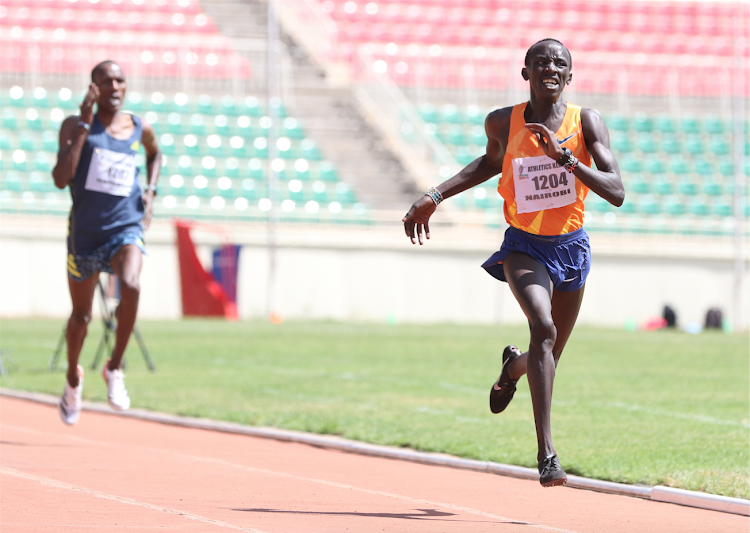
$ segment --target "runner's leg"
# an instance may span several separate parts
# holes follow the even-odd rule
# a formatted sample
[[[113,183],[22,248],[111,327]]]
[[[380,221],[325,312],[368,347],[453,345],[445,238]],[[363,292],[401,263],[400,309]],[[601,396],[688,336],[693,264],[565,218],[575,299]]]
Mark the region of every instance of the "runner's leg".
[[[115,254],[110,263],[119,280],[120,294],[120,302],[116,310],[117,326],[117,331],[115,344],[108,367],[110,371],[120,368],[123,356],[135,324],[138,307],[140,290],[139,278],[142,265],[142,252],[138,246],[130,244],[124,246]]]
[[[531,394],[538,442],[538,461],[556,453],[552,442],[550,416],[553,385],[555,374],[555,362],[553,350],[557,340],[557,331],[552,315],[552,301],[553,291],[552,282],[545,267],[533,258],[523,253],[513,252],[503,262],[505,276],[515,297],[528,320],[530,327],[530,344],[526,360],[527,376]]]
[[[79,357],[87,332],[88,325],[91,319],[93,300],[100,272],[96,272],[81,282],[75,281],[68,276],[69,289],[73,308],[67,324],[66,333],[67,354],[68,362],[67,380],[71,387],[78,387],[79,379],[77,368]]]
[[[583,297],[585,286],[577,291],[566,292],[554,290],[552,298],[552,318],[557,330],[557,339],[553,351],[556,366],[571,334],[577,319]],[[509,377],[515,381],[527,373],[527,360],[528,352],[524,352],[521,356],[514,360],[509,366]]]

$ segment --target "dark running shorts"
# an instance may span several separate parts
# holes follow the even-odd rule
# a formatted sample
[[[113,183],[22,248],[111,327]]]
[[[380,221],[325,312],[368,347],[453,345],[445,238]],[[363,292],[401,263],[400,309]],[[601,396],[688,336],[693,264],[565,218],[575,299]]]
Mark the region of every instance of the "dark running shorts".
[[[115,274],[110,264],[111,260],[122,247],[132,244],[136,245],[145,254],[145,245],[141,234],[129,231],[115,235],[106,243],[90,254],[78,255],[68,254],[68,261],[67,265],[69,277],[75,281],[80,282],[84,281],[97,271]]]
[[[553,283],[554,289],[565,292],[572,292],[582,288],[590,271],[591,263],[591,254],[588,234],[582,228],[570,233],[557,236],[544,236],[527,233],[511,226],[506,232],[504,241],[500,250],[492,255],[482,266],[492,276],[506,283],[502,262],[512,252],[518,252],[525,253],[544,265]]]

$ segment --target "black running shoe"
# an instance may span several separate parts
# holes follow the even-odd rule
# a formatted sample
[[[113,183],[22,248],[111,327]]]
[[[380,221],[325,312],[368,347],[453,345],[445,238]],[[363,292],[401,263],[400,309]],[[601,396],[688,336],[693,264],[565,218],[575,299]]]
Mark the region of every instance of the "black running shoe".
[[[551,455],[539,462],[538,467],[540,475],[540,484],[544,487],[550,487],[564,485],[567,481],[567,476],[562,468],[556,455]]]
[[[496,414],[504,411],[512,399],[516,389],[517,380],[510,380],[508,373],[508,368],[511,362],[521,355],[521,351],[514,345],[509,345],[504,349],[503,356],[503,363],[501,373],[498,379],[491,389],[490,396],[490,406],[492,413]]]

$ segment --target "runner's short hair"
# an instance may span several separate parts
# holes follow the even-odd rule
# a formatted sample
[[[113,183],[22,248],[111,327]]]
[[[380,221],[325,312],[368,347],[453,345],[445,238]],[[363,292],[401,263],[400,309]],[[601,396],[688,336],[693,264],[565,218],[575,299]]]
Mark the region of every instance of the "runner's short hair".
[[[529,47],[526,53],[524,63],[527,66],[530,59],[530,53],[533,48],[540,44],[544,42],[553,42],[558,44],[564,48],[567,53],[569,57],[570,65],[571,70],[572,68],[572,56],[570,52],[564,44],[560,41],[556,39],[552,38],[546,38],[538,41]]]
[[[115,61],[111,60],[104,60],[98,64],[92,69],[91,74],[91,81],[94,82],[95,75],[107,65],[110,64],[114,64],[120,66]]]

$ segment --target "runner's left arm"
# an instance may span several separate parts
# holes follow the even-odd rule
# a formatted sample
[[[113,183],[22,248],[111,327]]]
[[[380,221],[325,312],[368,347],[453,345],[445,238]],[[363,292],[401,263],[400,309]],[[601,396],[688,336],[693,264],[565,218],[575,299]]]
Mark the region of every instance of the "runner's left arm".
[[[573,173],[584,185],[616,207],[620,206],[624,203],[625,193],[619,167],[610,147],[610,139],[608,130],[601,117],[595,110],[583,108],[581,112],[581,125],[586,145],[596,165],[596,168],[580,165],[576,166]],[[541,124],[531,123],[525,125],[529,130],[536,134],[546,155],[556,161],[562,158],[564,154],[556,138],[548,128]]]
[[[157,183],[159,178],[161,167],[161,153],[157,143],[155,133],[153,127],[144,121],[143,126],[141,141],[146,153],[147,188],[143,195],[144,211],[144,216],[142,222],[144,230],[149,227],[153,211],[153,203],[156,192]]]

